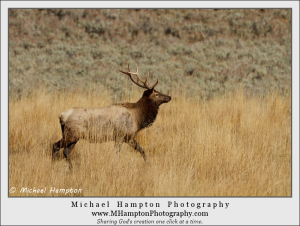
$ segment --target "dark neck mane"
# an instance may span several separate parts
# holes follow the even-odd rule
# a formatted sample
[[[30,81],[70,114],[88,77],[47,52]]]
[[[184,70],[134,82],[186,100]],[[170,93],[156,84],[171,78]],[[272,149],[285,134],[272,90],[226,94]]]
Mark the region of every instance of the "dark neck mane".
[[[138,121],[138,130],[140,130],[149,126],[154,122],[158,113],[159,106],[156,105],[151,99],[144,97],[142,97],[138,102],[134,103],[129,103],[115,104],[113,105],[117,105],[125,107],[132,110],[136,111],[136,113]]]
[[[137,107],[137,111],[139,116],[138,115],[139,120],[138,124],[139,126],[139,130],[140,130],[149,126],[154,122],[158,113],[158,110],[159,108],[151,99],[143,97],[136,103]]]

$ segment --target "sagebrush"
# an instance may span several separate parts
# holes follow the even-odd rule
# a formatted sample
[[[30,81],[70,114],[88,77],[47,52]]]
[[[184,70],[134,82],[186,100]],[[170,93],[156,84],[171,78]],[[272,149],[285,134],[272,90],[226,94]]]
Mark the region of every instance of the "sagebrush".
[[[159,91],[167,92],[184,85],[189,96],[197,95],[204,99],[210,99],[229,91],[235,91],[241,84],[248,96],[254,95],[263,96],[275,91],[282,93],[288,92],[291,87],[291,9],[108,9],[9,9],[9,98],[17,98],[28,95],[42,84],[48,92],[67,90],[75,91],[79,86],[87,92],[92,89],[97,92],[103,92],[108,89],[120,99],[125,78],[119,76],[118,70],[126,68],[128,64],[133,65],[138,64],[141,68],[141,74],[149,73],[156,76],[163,84]]]

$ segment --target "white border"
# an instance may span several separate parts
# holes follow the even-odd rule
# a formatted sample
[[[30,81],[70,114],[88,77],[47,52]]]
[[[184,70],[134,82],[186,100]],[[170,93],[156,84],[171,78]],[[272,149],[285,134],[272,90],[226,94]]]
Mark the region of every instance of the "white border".
[[[135,1],[127,2],[121,1],[115,2],[83,1],[85,2],[77,1],[71,3],[72,8],[116,8],[140,8],[215,8],[216,6],[226,8],[292,8],[293,22],[292,42],[293,66],[292,71],[293,75],[292,82],[293,95],[292,112],[293,116],[292,137],[292,163],[293,169],[292,198],[8,198],[8,133],[8,28],[8,8],[57,8],[70,7],[70,2],[62,2],[58,1],[48,2],[33,1],[29,2],[22,1],[4,2],[2,0],[1,5],[1,224],[10,225],[29,225],[58,224],[77,225],[96,224],[96,218],[91,216],[90,212],[96,209],[84,208],[70,208],[71,201],[94,202],[105,202],[109,200],[112,207],[116,205],[116,201],[133,202],[160,202],[162,207],[158,210],[171,210],[166,207],[167,201],[188,202],[229,202],[230,206],[227,210],[217,211],[208,211],[212,217],[205,218],[204,224],[226,224],[235,225],[240,224],[279,225],[299,225],[299,98],[299,1],[279,1],[229,2],[206,2],[192,1],[184,2],[178,1],[174,2],[166,1],[145,2]]]

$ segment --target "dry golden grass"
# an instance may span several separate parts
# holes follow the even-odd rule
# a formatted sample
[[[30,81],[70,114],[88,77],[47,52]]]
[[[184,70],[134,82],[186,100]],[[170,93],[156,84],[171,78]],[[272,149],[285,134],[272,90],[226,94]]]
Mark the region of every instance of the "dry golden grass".
[[[92,93],[87,96],[80,92],[74,94],[62,93],[49,95],[39,90],[29,98],[18,100],[11,100],[9,104],[9,187],[16,187],[17,191],[9,196],[50,196],[54,195],[65,196],[61,194],[50,194],[49,189],[53,187],[61,189],[76,188],[82,189],[81,196],[291,196],[291,96],[285,97],[274,94],[262,99],[256,98],[245,98],[242,92],[239,92],[204,102],[195,99],[188,99],[183,95],[173,96],[172,101],[161,106],[156,122],[150,127],[139,133],[137,140],[145,150],[150,164],[145,163],[140,155],[124,143],[120,153],[117,155],[113,142],[103,143],[90,143],[84,140],[78,142],[71,156],[74,168],[73,173],[69,171],[67,162],[62,157],[53,163],[51,159],[52,144],[62,138],[58,116],[60,112],[75,106],[82,107],[106,106],[112,103],[112,98],[104,94],[100,95]],[[47,188],[46,194],[30,194],[18,192],[22,187],[35,188]],[[123,100],[136,102],[142,94],[141,90],[135,90]]]

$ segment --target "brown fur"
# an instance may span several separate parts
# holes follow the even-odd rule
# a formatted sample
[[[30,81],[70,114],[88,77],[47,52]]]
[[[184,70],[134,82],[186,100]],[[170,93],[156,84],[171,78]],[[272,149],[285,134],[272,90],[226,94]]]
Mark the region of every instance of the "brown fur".
[[[80,139],[86,139],[97,142],[101,142],[113,140],[119,148],[123,141],[127,143],[136,150],[140,152],[146,161],[146,156],[144,151],[134,139],[135,135],[141,130],[151,125],[155,120],[158,113],[159,106],[170,101],[171,97],[156,91],[152,88],[151,90],[146,90],[138,102],[134,103],[122,103],[100,108],[75,108],[69,109],[59,115],[63,138],[53,145],[53,159],[60,148],[64,148],[63,153],[69,164],[69,168],[72,169],[72,165],[70,159],[70,154],[76,143]]]

